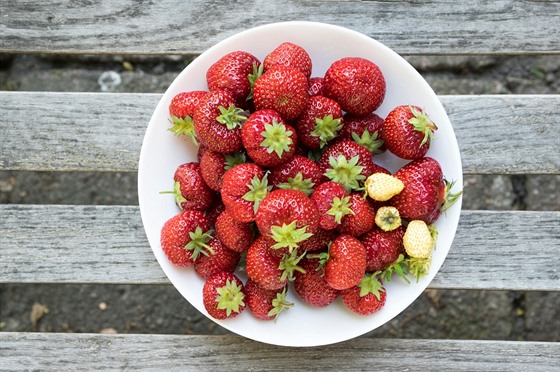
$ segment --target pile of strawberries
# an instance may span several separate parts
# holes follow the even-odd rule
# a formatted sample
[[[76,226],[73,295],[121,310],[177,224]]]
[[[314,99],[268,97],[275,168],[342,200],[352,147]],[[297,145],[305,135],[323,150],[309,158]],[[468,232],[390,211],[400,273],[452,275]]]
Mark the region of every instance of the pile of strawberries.
[[[206,70],[207,91],[188,91],[177,94],[169,105],[173,133],[192,139],[199,145],[198,161],[180,165],[175,172],[173,193],[180,212],[165,223],[161,232],[161,247],[170,261],[180,267],[192,267],[205,281],[202,295],[205,308],[216,319],[235,317],[248,307],[258,319],[275,319],[282,310],[294,305],[285,299],[288,286],[305,302],[315,307],[326,307],[339,297],[350,310],[360,314],[372,314],[384,306],[386,299],[384,284],[395,274],[407,281],[409,275],[419,278],[428,271],[437,235],[433,223],[460,195],[449,192],[453,184],[447,182],[437,161],[425,156],[437,127],[421,108],[411,105],[395,107],[384,119],[374,113],[385,98],[386,81],[378,66],[368,59],[349,57],[334,61],[323,77],[311,77],[312,61],[307,52],[297,44],[285,42],[269,53],[262,62],[250,53],[237,51],[225,55]],[[386,150],[410,162],[393,174],[374,162],[376,155]],[[244,284],[235,273],[244,270],[248,279]]]

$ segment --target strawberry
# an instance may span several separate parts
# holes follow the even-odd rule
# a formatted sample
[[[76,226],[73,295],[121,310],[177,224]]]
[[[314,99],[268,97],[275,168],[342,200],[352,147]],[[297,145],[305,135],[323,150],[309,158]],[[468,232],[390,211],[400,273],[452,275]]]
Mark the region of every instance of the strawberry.
[[[276,111],[286,120],[292,120],[298,117],[303,111],[308,104],[309,96],[307,92],[308,82],[306,76],[300,71],[290,67],[279,65],[275,65],[269,69],[255,81],[253,97],[256,110],[267,109],[272,109]]]
[[[358,285],[342,291],[340,295],[344,304],[353,312],[362,315],[370,315],[380,310],[386,304],[386,292],[381,281],[376,274],[366,274]]]
[[[329,146],[325,152],[320,157],[317,163],[323,175],[323,181],[331,180],[339,183],[344,186],[347,191],[356,190],[362,187],[363,181],[377,169],[373,161],[369,150],[353,141],[349,140],[343,140]]]
[[[215,197],[214,203],[208,209],[204,211],[207,218],[210,224],[210,226],[214,226],[217,218],[225,209],[225,207],[221,198],[217,197],[216,199]]]
[[[219,272],[228,272],[232,273],[235,271],[240,260],[240,254],[229,249],[216,237],[208,242],[210,254],[201,256],[195,261],[194,266],[195,271],[203,278],[206,279]]]
[[[298,190],[286,189],[276,189],[267,194],[261,202],[257,211],[255,220],[258,230],[268,243],[272,244],[272,249],[280,249],[283,253],[287,249],[290,253],[296,250],[299,243],[309,238],[318,229],[319,214],[315,203],[304,193]]]
[[[206,96],[207,92],[205,91],[189,91],[187,92],[180,92],[173,97],[168,108],[169,110],[170,120],[173,125],[169,130],[177,136],[184,135],[191,139],[196,145],[197,141],[194,128],[193,118],[195,109],[199,105],[201,100]]]
[[[346,113],[343,117],[343,122],[344,124],[338,134],[338,139],[350,139],[367,148],[373,155],[381,153],[385,151],[386,147],[382,138],[382,130],[384,120],[375,113],[371,113],[364,116],[358,116]]]
[[[265,167],[273,167],[286,162],[294,155],[297,143],[297,137],[295,129],[285,123],[280,115],[275,111],[271,109],[264,109],[256,111],[250,115],[243,125],[241,132],[241,136],[243,144],[250,158],[258,165]]]
[[[318,258],[311,258],[305,257],[300,263],[300,267],[306,272],[296,272],[294,282],[294,291],[307,303],[316,307],[325,307],[335,301],[339,294],[339,291],[329,286],[325,279],[325,270]]]
[[[329,181],[320,184],[316,188],[310,198],[315,202],[320,215],[319,224],[320,228],[327,230],[332,230],[339,226],[344,216],[350,214],[354,213],[351,208],[350,196],[342,185],[336,182]]]
[[[394,196],[398,194],[403,190],[404,186],[403,182],[399,179],[389,174],[382,172],[377,172],[370,175],[366,180],[364,185],[368,196],[372,199],[376,201],[387,201]]]
[[[312,68],[312,61],[305,49],[298,45],[288,42],[284,42],[277,47],[265,57],[263,63],[265,72],[274,66],[279,65],[288,66],[296,69],[302,72],[307,79],[310,79]]]
[[[215,199],[215,195],[205,182],[202,176],[199,163],[193,162],[189,162],[178,166],[174,174],[174,190],[159,192],[162,194],[173,194],[177,205],[182,210],[192,209],[204,211],[210,207]]]
[[[238,221],[243,222],[250,222],[254,221],[256,212],[262,200],[270,190],[265,172],[258,165],[251,163],[244,163],[235,166],[226,172],[223,177],[221,193],[223,203],[232,217]]]
[[[253,230],[250,224],[238,221],[231,216],[230,212],[225,210],[216,218],[215,226],[216,234],[224,245],[231,250],[241,253],[245,252],[247,250],[253,239]]]
[[[340,226],[338,226],[338,231],[343,234],[347,234],[352,236],[357,237],[367,232],[373,228],[375,224],[375,212],[374,208],[369,201],[364,198],[362,193],[358,192],[352,192],[350,195],[349,205],[352,212],[346,215],[342,218]]]
[[[384,76],[378,66],[374,63],[364,58],[352,57],[347,57],[336,61],[329,67],[324,76],[324,95],[338,102],[343,110],[350,114],[361,115],[366,115],[377,109],[383,101],[385,96],[386,84]]]
[[[386,231],[390,231],[395,229],[401,226],[402,221],[401,220],[399,211],[395,207],[391,206],[382,206],[377,209],[375,216],[375,223],[381,230]]]
[[[169,260],[175,265],[183,267],[187,267],[192,266],[201,253],[208,254],[207,250],[211,249],[207,243],[212,239],[210,225],[206,216],[202,212],[194,210],[185,210],[165,221],[161,231],[160,241],[162,249]]]
[[[404,227],[399,227],[393,230],[385,232],[377,228],[374,228],[370,231],[361,237],[361,241],[364,245],[366,249],[367,264],[366,269],[367,272],[372,272],[384,270],[397,260],[401,254],[404,254],[404,249],[402,241],[404,233]]]
[[[309,79],[308,93],[310,97],[320,95],[320,96],[324,96],[323,90],[324,78],[322,77],[313,77]]]
[[[245,308],[245,296],[243,283],[238,277],[231,273],[227,272],[219,272],[206,279],[202,290],[203,300],[203,305],[210,316],[216,319],[222,319],[233,318],[239,315]]]
[[[236,107],[236,102],[233,96],[228,92],[224,90],[215,90],[208,93],[201,101],[194,113],[194,125],[197,137],[202,145],[213,151],[224,153],[229,153],[237,151],[242,148],[241,131],[241,125],[246,119],[244,111]]]
[[[221,153],[209,150],[207,150],[202,154],[200,161],[200,168],[201,174],[206,184],[213,190],[219,192],[221,189],[223,176],[227,170],[238,164],[245,163],[246,159],[245,153],[240,151],[232,153]]]
[[[435,245],[435,236],[437,236],[437,230],[432,226],[428,226],[423,220],[413,220],[408,223],[403,238],[403,245],[408,255],[414,258],[427,258],[430,256]]]
[[[366,270],[366,250],[363,244],[359,240],[354,237],[349,235],[341,234],[331,243],[327,253],[320,254],[321,261],[325,263],[325,278],[328,284],[333,288],[339,290],[343,290],[354,286],[360,282]]]
[[[317,149],[324,146],[336,137],[339,130],[343,127],[342,120],[342,112],[338,103],[331,99],[321,96],[314,96],[309,99],[309,103],[297,120],[295,124],[299,139],[301,143],[310,149]]]
[[[262,320],[269,320],[276,319],[283,310],[288,309],[294,305],[286,300],[287,286],[275,290],[265,289],[249,278],[245,285],[246,301],[247,305],[255,317]]]
[[[301,191],[309,195],[313,192],[314,187],[321,181],[321,171],[315,162],[302,155],[294,155],[290,160],[272,169],[269,176],[269,182],[274,188],[289,189],[293,189]]]
[[[261,63],[254,55],[244,51],[234,51],[225,55],[209,67],[206,74],[207,84],[210,91],[221,89],[228,91],[232,95],[238,106],[245,107],[247,99],[251,92],[251,75],[256,71]]]
[[[337,235],[335,230],[326,230],[319,227],[314,234],[309,238],[301,242],[298,247],[298,250],[302,252],[307,251],[318,251],[323,249],[327,247]]]
[[[382,137],[388,150],[400,158],[411,160],[415,160],[424,157],[429,149],[433,135],[437,127],[420,107],[408,105],[402,105],[394,108],[386,117],[383,124]]]

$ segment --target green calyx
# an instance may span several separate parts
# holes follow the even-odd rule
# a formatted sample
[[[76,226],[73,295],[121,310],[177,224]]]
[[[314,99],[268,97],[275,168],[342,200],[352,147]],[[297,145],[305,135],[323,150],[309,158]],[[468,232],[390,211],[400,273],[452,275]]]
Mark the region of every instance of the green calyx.
[[[457,192],[452,194],[451,190],[454,186],[456,182],[455,180],[450,182],[444,179],[445,187],[445,194],[444,199],[445,201],[441,208],[441,211],[444,212],[457,202],[462,194],[462,191]]]
[[[272,301],[272,308],[268,313],[267,315],[272,317],[276,320],[281,312],[286,309],[286,310],[293,306],[294,304],[286,300],[286,296],[287,292],[286,287],[284,287],[283,291],[277,294],[276,299],[275,297]]]
[[[220,115],[215,118],[220,123],[226,126],[227,129],[230,130],[241,127],[244,122],[246,121],[247,117],[247,113],[243,109],[235,107],[232,103],[228,108],[222,107],[224,106],[219,106]]]
[[[174,195],[175,202],[178,207],[182,210],[182,203],[187,201],[187,199],[182,195],[181,190],[181,186],[180,182],[176,181],[174,183],[174,187],[173,191],[161,191],[160,194],[170,194]]]
[[[192,117],[187,115],[183,118],[175,116],[172,116],[170,120],[173,125],[169,129],[175,136],[184,135],[188,137],[194,144],[198,144],[196,137],[193,120]]]
[[[216,290],[218,294],[216,298],[217,308],[221,310],[225,310],[228,317],[230,316],[233,311],[239,313],[241,308],[245,306],[244,299],[245,295],[242,290],[242,285],[237,285],[235,281],[231,281],[228,279],[225,286],[217,288]]]
[[[313,234],[307,232],[307,227],[305,226],[301,228],[296,228],[296,221],[292,221],[289,225],[284,223],[280,226],[275,225],[271,227],[271,237],[276,243],[271,246],[272,249],[288,248],[288,251],[291,253],[297,249],[299,243],[311,237]]]
[[[284,152],[288,152],[293,142],[292,138],[293,132],[287,129],[283,123],[278,123],[274,118],[272,123],[264,123],[265,130],[261,134],[264,139],[260,145],[265,148],[269,154],[275,152],[279,158]]]
[[[409,270],[410,274],[414,276],[418,282],[421,277],[425,276],[428,272],[431,265],[431,256],[424,258],[409,258],[408,261]]]
[[[408,107],[413,115],[413,117],[407,121],[414,126],[414,129],[424,134],[424,136],[420,146],[423,146],[427,142],[432,142],[434,132],[439,128],[435,125],[424,111],[417,111],[414,107],[410,106]]]
[[[250,101],[253,97],[254,85],[257,79],[263,74],[264,64],[261,64],[253,63],[252,73],[247,76],[249,81],[250,87],[250,92],[245,100]]]
[[[189,234],[191,241],[185,245],[184,249],[192,251],[192,260],[195,261],[201,253],[207,256],[209,251],[213,256],[214,252],[213,249],[207,244],[212,238],[212,230],[205,232],[199,227],[197,227],[194,232],[189,232]]]
[[[402,221],[400,215],[398,211],[395,207],[389,206],[383,206],[378,209],[376,213],[375,220],[376,225],[383,231],[391,231],[396,229],[401,226]]]
[[[226,154],[224,155],[225,159],[225,163],[224,168],[226,171],[232,168],[237,165],[241,164],[246,163],[246,157],[244,153],[242,152],[234,152],[236,153]]]
[[[380,272],[379,271],[371,274],[365,274],[361,281],[357,285],[360,289],[360,297],[363,297],[369,294],[373,294],[379,301],[380,297],[380,293],[385,291],[382,284],[379,280],[379,276]]]
[[[407,277],[409,270],[409,259],[402,254],[400,254],[397,260],[390,265],[381,272],[380,276],[382,280],[386,282],[391,282],[393,273],[397,275],[407,283],[411,283],[410,282]]]
[[[337,133],[342,127],[342,120],[339,118],[333,118],[332,114],[328,114],[321,118],[315,118],[316,125],[311,133],[311,135],[315,137],[319,137],[320,143],[320,147],[324,146],[331,140],[336,137]]]
[[[298,172],[294,178],[288,178],[287,182],[279,184],[277,188],[286,189],[293,189],[298,190],[303,192],[309,196],[313,191],[314,186],[315,186],[314,182],[310,179],[306,178],[304,180],[302,173]]]
[[[337,182],[344,186],[347,192],[360,189],[360,185],[359,181],[363,181],[367,178],[362,174],[363,166],[357,165],[360,156],[356,155],[349,160],[348,161],[344,155],[339,155],[336,159],[333,155],[329,159],[330,168],[325,172],[325,176],[335,182]]]
[[[254,203],[254,212],[256,213],[260,204],[260,203],[271,189],[272,187],[268,185],[268,178],[267,180],[268,173],[266,173],[261,180],[256,174],[252,179],[250,185],[246,185],[250,190],[242,196],[243,199]]]
[[[378,130],[371,133],[367,130],[365,130],[360,137],[356,132],[352,132],[352,137],[354,141],[361,145],[365,147],[373,154],[378,154],[382,152],[380,149],[384,143],[383,139],[378,138]]]
[[[298,264],[305,255],[307,253],[305,252],[298,256],[297,251],[298,250],[294,250],[290,253],[284,255],[279,264],[278,269],[282,271],[280,279],[282,281],[286,280],[293,281],[295,278],[294,274],[297,271],[301,273],[306,273],[305,269],[301,268]]]
[[[355,212],[351,208],[352,204],[350,201],[350,196],[345,196],[341,198],[336,197],[332,199],[331,207],[326,213],[333,216],[336,223],[339,224],[342,222],[343,217],[350,214],[355,215]]]

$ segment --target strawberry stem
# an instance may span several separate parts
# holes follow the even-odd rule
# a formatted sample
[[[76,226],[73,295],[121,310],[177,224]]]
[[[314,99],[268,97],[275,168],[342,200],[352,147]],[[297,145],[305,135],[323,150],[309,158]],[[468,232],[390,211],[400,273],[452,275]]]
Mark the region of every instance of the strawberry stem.
[[[414,126],[414,129],[424,134],[420,147],[424,145],[427,142],[432,142],[434,132],[438,129],[437,127],[423,110],[419,111],[413,107],[409,106],[410,111],[414,116],[407,121]]]
[[[305,269],[301,268],[298,264],[307,252],[303,252],[299,257],[297,254],[297,250],[293,250],[290,254],[285,254],[279,264],[278,269],[282,271],[280,279],[282,281],[286,280],[292,281],[295,279],[294,274],[295,270],[301,273],[306,273]]]
[[[275,321],[276,320],[281,312],[286,309],[286,310],[293,306],[294,304],[286,300],[286,295],[287,293],[286,288],[285,286],[282,292],[277,294],[276,299],[275,297],[272,301],[272,306],[273,308],[269,311],[267,315],[270,316],[274,316]]]
[[[173,125],[169,129],[175,136],[184,135],[191,139],[194,144],[198,145],[194,128],[194,125],[192,117],[187,115],[183,118],[176,116],[172,116],[170,120]]]
[[[208,232],[203,232],[201,228],[197,227],[194,232],[189,232],[189,234],[191,241],[185,245],[184,249],[192,251],[192,260],[195,261],[201,253],[207,256],[209,251],[212,255],[215,254],[214,250],[207,244],[212,238],[212,230],[206,231]]]
[[[454,186],[456,182],[455,180],[454,180],[450,182],[444,179],[445,186],[444,203],[441,208],[441,211],[444,212],[456,203],[459,199],[463,192],[464,191],[455,192],[457,193],[452,193],[451,190]]]
[[[160,191],[159,194],[170,194],[174,195],[174,199],[177,206],[182,210],[182,203],[187,201],[187,199],[182,195],[181,190],[181,186],[180,182],[176,181],[174,183],[174,190],[172,191]]]

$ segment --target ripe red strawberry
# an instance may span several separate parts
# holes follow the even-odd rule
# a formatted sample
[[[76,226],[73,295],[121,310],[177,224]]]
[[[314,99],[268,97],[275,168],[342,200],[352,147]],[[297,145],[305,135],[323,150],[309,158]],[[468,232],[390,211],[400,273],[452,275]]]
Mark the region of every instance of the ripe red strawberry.
[[[312,69],[312,61],[305,49],[298,45],[288,42],[284,42],[277,47],[265,57],[263,63],[265,72],[275,65],[280,65],[292,67],[302,72],[308,80],[310,78]]]
[[[319,224],[320,228],[327,230],[332,230],[337,228],[340,224],[344,216],[353,213],[351,208],[350,195],[340,183],[330,181],[322,183],[316,187],[310,198],[315,202],[320,215]]]
[[[298,249],[301,252],[305,252],[318,251],[327,248],[330,243],[336,238],[337,234],[335,230],[326,230],[319,227],[314,234],[309,238],[303,241],[299,244]]]
[[[255,221],[260,233],[271,245],[272,249],[280,249],[283,253],[287,251],[291,252],[296,250],[299,244],[310,237],[318,229],[319,216],[317,208],[314,202],[304,193],[298,190],[286,189],[276,189],[267,194],[263,199],[257,211]]]
[[[212,204],[215,198],[215,194],[207,185],[202,176],[199,163],[192,162],[179,165],[174,174],[174,190],[160,192],[163,194],[169,193],[174,195],[176,204],[182,210],[190,209],[203,211],[209,208]]]
[[[398,259],[400,254],[404,254],[403,240],[404,230],[402,226],[390,231],[383,231],[376,227],[364,235],[360,239],[366,248],[367,266],[365,271],[372,272],[381,271],[387,268]]]
[[[233,97],[239,107],[245,107],[247,103],[247,99],[251,92],[251,75],[257,70],[261,62],[253,55],[244,51],[235,51],[227,54],[222,57],[212,65],[207,71],[206,77],[209,90],[213,90],[222,89],[228,91]]]
[[[331,99],[321,96],[314,96],[309,99],[309,103],[297,120],[295,124],[299,139],[301,143],[310,149],[317,149],[323,147],[337,136],[338,131],[343,127],[342,120],[342,112],[338,103]]]
[[[365,198],[361,192],[351,192],[349,201],[351,213],[345,215],[342,219],[341,224],[338,228],[338,231],[343,234],[347,234],[355,237],[359,237],[372,229],[375,225],[375,210],[371,203]]]
[[[264,289],[249,278],[245,286],[246,302],[252,313],[257,318],[263,320],[268,320],[277,319],[278,316],[283,310],[288,309],[294,305],[286,300],[287,286],[276,290]]]
[[[380,279],[374,274],[366,274],[359,284],[348,289],[342,291],[340,295],[345,305],[352,311],[361,315],[370,315],[380,310],[386,304],[386,292]]]
[[[244,287],[242,282],[238,277],[231,273],[227,272],[220,272],[206,279],[202,292],[204,307],[210,316],[216,319],[222,319],[233,318],[237,316],[244,310],[246,305],[244,301],[245,299]]]
[[[357,115],[366,115],[377,109],[383,101],[385,96],[386,84],[383,74],[376,64],[364,58],[352,57],[347,57],[334,62],[327,70],[324,77],[324,94],[338,102],[343,110],[349,113]]]
[[[295,274],[294,287],[295,292],[307,303],[316,307],[325,307],[335,301],[339,294],[339,291],[329,286],[325,279],[325,269],[320,263],[319,259],[306,257],[300,262],[300,266],[306,273],[296,272]]]
[[[212,237],[210,234],[210,225],[207,218],[202,211],[191,210],[185,210],[167,220],[162,228],[161,232],[160,241],[163,251],[169,260],[175,265],[183,267],[188,267],[193,265],[195,260],[202,254],[209,254],[205,251],[209,250],[208,242]]]
[[[322,77],[313,77],[309,79],[308,93],[310,97],[320,95],[320,96],[324,96],[323,89],[324,83],[324,78]]]
[[[238,221],[232,217],[230,213],[226,210],[216,218],[215,226],[216,234],[224,245],[231,250],[241,253],[247,250],[253,239],[253,230],[250,224]]]
[[[208,209],[204,211],[206,216],[207,217],[210,224],[210,226],[214,226],[217,218],[225,209],[225,207],[221,198],[222,197],[219,197],[215,198],[214,203]]]
[[[301,191],[309,195],[313,192],[314,187],[320,183],[322,175],[319,168],[315,162],[305,156],[299,155],[294,155],[290,160],[272,169],[269,175],[269,182],[274,188],[289,189],[293,189]]]
[[[226,172],[223,177],[221,193],[223,203],[232,217],[241,222],[250,222],[254,221],[256,212],[262,200],[269,191],[270,187],[268,185],[267,177],[263,169],[253,163],[244,163],[235,166]]]
[[[256,110],[267,109],[272,109],[276,111],[286,120],[291,120],[297,118],[303,111],[307,105],[309,98],[307,91],[308,83],[306,76],[300,71],[290,67],[279,65],[275,65],[269,69],[255,81],[253,97]]]
[[[433,135],[437,127],[420,107],[408,105],[403,105],[395,108],[388,114],[383,124],[382,137],[388,150],[397,156],[404,159],[413,160],[424,157],[429,149]]]
[[[250,158],[257,164],[263,167],[273,167],[284,163],[290,159],[294,154],[298,140],[295,129],[285,123],[281,116],[275,111],[271,109],[264,109],[256,111],[250,115],[243,125],[241,132],[241,136],[243,144]]]
[[[208,242],[210,254],[206,255],[202,255],[195,261],[194,266],[195,271],[204,279],[208,278],[217,273],[222,272],[229,272],[233,273],[235,271],[240,260],[240,254],[229,249],[216,237]]]
[[[196,144],[197,142],[194,127],[193,118],[195,109],[200,103],[201,99],[206,96],[207,92],[205,91],[189,91],[187,92],[181,92],[173,97],[169,106],[169,110],[170,120],[173,125],[169,130],[177,136],[184,135],[192,140]]]
[[[326,255],[323,255],[322,259],[325,263],[325,278],[328,284],[334,289],[343,290],[354,286],[360,282],[366,270],[366,250],[363,244],[357,239],[349,235],[341,234],[332,242]]]
[[[237,151],[242,148],[241,132],[241,125],[247,119],[242,109],[236,108],[236,102],[233,96],[228,92],[224,90],[215,90],[208,93],[201,101],[194,113],[194,125],[197,137],[202,145],[211,150],[223,153],[229,153]]]
[[[374,113],[363,116],[359,116],[348,114],[344,114],[343,121],[344,124],[338,135],[337,139],[346,139],[353,140],[367,148],[373,155],[381,153],[385,151],[386,147],[382,138],[383,119]]]
[[[331,180],[339,183],[344,186],[347,192],[361,188],[366,178],[374,172],[377,168],[373,162],[371,154],[368,149],[351,140],[343,140],[329,146],[326,151],[322,154],[317,163],[323,175],[323,181]]]
[[[223,176],[227,170],[238,164],[245,163],[246,159],[244,152],[237,152],[228,154],[207,150],[203,154],[200,160],[200,168],[201,174],[206,184],[213,190],[219,192],[221,189]]]

